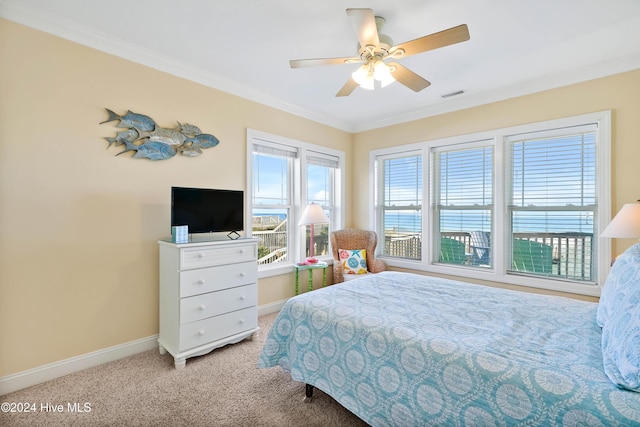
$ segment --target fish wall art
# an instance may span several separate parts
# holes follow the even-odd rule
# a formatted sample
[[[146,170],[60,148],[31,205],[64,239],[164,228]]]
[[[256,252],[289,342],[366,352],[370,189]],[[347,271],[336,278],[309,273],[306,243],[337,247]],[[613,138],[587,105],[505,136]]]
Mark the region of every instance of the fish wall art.
[[[108,148],[115,144],[117,146],[124,146],[124,150],[116,154],[116,156],[129,152],[135,152],[132,158],[145,158],[151,160],[165,160],[173,157],[178,154],[191,157],[199,156],[203,153],[203,149],[214,147],[220,143],[215,136],[202,133],[199,127],[191,124],[177,122],[177,128],[167,128],[159,127],[153,119],[147,116],[129,111],[123,115],[119,115],[106,108],[108,118],[99,124],[117,121],[116,127],[126,129],[118,132],[115,137],[104,137],[108,142]]]

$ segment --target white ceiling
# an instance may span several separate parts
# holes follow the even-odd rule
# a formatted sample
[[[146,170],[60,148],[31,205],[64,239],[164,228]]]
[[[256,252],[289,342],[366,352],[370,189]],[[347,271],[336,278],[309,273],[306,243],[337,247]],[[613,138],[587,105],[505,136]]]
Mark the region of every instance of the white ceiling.
[[[383,0],[361,1],[324,0],[314,2],[291,0],[0,0],[0,16],[127,59],[246,98],[351,132],[366,130],[640,68],[640,0]],[[313,68],[290,69],[288,61],[293,59],[356,56],[357,38],[345,12],[348,7],[367,7],[387,20],[383,31],[397,44],[465,23],[471,36],[469,41],[402,59],[401,63],[431,82],[430,86],[417,94],[398,83],[372,92],[358,88],[348,97],[334,97],[358,65],[336,65]],[[441,96],[460,90],[465,94],[445,99]]]

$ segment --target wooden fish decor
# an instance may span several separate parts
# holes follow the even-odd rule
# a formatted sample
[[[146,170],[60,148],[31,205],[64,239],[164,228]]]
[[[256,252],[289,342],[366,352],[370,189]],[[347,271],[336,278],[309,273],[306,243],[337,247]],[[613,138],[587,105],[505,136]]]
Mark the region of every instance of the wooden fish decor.
[[[177,128],[160,128],[153,119],[145,115],[134,113],[130,111],[121,116],[106,108],[108,118],[100,124],[119,120],[115,127],[128,129],[117,133],[115,137],[104,137],[108,142],[107,148],[114,144],[118,146],[124,145],[125,149],[116,155],[117,156],[131,151],[135,152],[132,158],[144,158],[152,160],[163,160],[171,158],[178,154],[191,157],[199,156],[203,149],[214,147],[219,144],[219,140],[214,136],[209,134],[203,134],[197,126],[186,123],[177,122]]]

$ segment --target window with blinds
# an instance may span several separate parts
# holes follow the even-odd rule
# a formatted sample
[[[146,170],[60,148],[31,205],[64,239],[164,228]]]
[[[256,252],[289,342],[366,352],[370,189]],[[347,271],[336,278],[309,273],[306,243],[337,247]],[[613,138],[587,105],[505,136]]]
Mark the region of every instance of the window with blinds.
[[[331,155],[309,151],[307,153],[307,189],[306,193],[307,199],[306,205],[313,203],[321,206],[327,216],[331,220],[330,224],[318,224],[313,226],[314,234],[313,242],[315,256],[330,255],[329,242],[330,225],[336,223],[335,212],[336,188],[337,174],[339,170],[339,157]],[[304,251],[307,257],[310,253],[309,246],[311,239],[306,235]]]
[[[433,241],[435,258],[439,263],[465,265],[481,268],[489,268],[492,264],[492,249],[491,238],[493,211],[493,140],[460,145],[439,147],[432,149],[433,160],[432,175],[434,204],[433,202],[434,235],[440,237]]]
[[[597,296],[609,270],[611,249],[609,240],[597,238],[610,216],[611,162],[611,111],[602,111],[575,116],[380,149],[371,151],[371,168],[376,177],[370,188],[376,199],[371,211],[383,250],[381,254],[391,266],[588,295]],[[421,256],[420,248],[428,252],[428,256]],[[423,199],[429,204],[423,211]]]
[[[253,225],[250,236],[258,239],[258,267],[262,277],[273,276],[290,272],[291,265],[306,258],[310,252],[311,232],[313,228],[314,255],[331,259],[328,236],[331,229],[343,228],[344,175],[345,152],[255,130],[247,129],[247,215],[251,215]],[[309,203],[319,204],[330,219],[330,223],[304,227],[298,225],[300,218]]]
[[[379,158],[381,184],[378,197],[379,215],[379,245],[383,242],[383,254],[392,257],[421,260],[422,218],[422,154],[412,154],[394,157],[383,157]]]
[[[581,126],[506,137],[510,184],[507,199],[510,224],[511,262],[509,273],[550,276],[581,281],[592,281],[594,272],[594,241],[597,210],[597,199],[596,138],[597,124]]]
[[[293,160],[297,158],[299,152],[292,147],[265,142],[265,143],[253,143],[252,160],[252,172],[253,176],[252,185],[252,216],[253,220],[252,235],[260,239],[259,252],[259,264],[271,264],[286,261],[290,246],[289,225],[292,207]]]

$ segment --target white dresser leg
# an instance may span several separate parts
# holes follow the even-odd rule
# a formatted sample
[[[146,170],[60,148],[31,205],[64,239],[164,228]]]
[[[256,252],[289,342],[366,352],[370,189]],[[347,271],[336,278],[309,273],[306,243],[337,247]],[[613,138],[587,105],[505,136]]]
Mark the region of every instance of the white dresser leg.
[[[159,354],[161,355],[165,355],[167,351],[166,350],[162,345],[159,345]]]
[[[185,368],[186,362],[186,358],[174,358],[174,362],[176,370],[177,369],[181,369]]]

